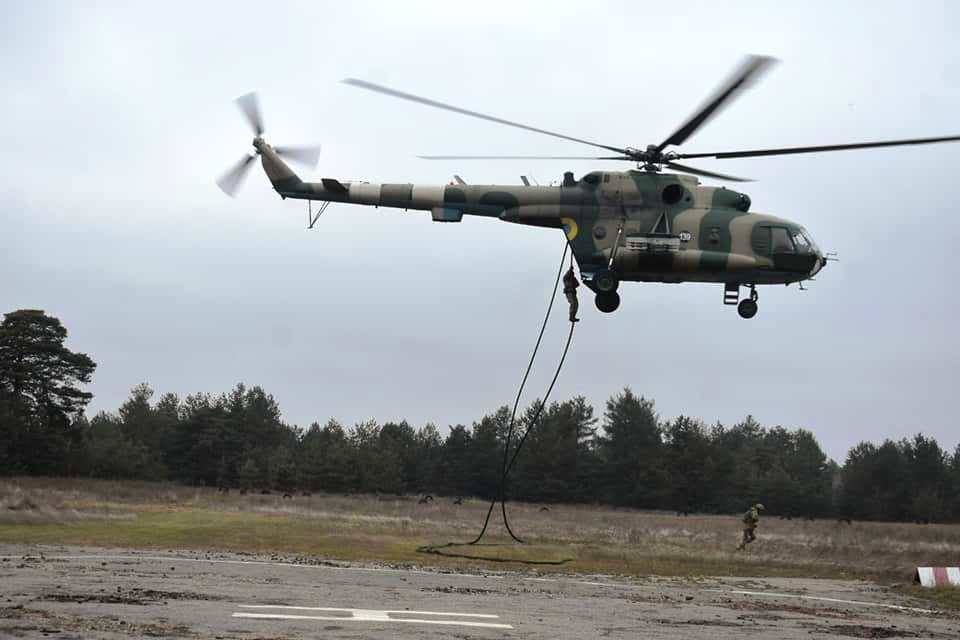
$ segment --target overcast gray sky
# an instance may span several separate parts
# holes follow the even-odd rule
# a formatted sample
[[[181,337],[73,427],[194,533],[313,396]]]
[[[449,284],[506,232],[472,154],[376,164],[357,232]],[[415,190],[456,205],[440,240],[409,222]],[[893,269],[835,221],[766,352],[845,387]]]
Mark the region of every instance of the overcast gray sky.
[[[426,162],[417,153],[579,154],[588,148],[371,94],[339,83],[352,76],[612,145],[641,146],[664,139],[747,52],[774,55],[783,62],[682,147],[689,152],[960,134],[960,13],[952,3],[714,2],[298,3],[60,3],[4,3],[0,40],[4,93],[0,108],[0,311],[42,307],[69,327],[70,345],[98,361],[91,412],[116,409],[137,382],[147,381],[159,392],[225,391],[240,380],[274,393],[288,422],[406,418],[416,425],[469,423],[513,397],[548,298],[564,241],[560,232],[469,218],[460,224],[434,224],[428,215],[333,204],[314,231],[307,231],[305,207],[276,197],[258,168],[234,201],[219,192],[213,180],[247,149],[252,136],[230,101],[249,90],[261,91],[269,141],[324,144],[316,176],[443,184],[454,172],[475,183],[518,183],[522,172],[545,182],[572,171],[630,167],[596,162]],[[956,201],[960,144],[774,158],[699,162],[702,167],[756,178],[746,188],[757,210],[804,223],[822,247],[840,254],[807,290],[762,287],[759,315],[747,322],[723,304],[720,285],[624,284],[620,311],[602,316],[588,298],[555,399],[584,394],[601,411],[606,397],[626,385],[654,400],[665,418],[685,414],[730,424],[752,413],[762,424],[807,427],[838,460],[857,440],[897,438],[924,431],[951,448],[958,442],[955,405],[960,357],[956,326],[960,231]],[[530,386],[530,400],[546,386],[565,337],[564,309],[557,309]]]

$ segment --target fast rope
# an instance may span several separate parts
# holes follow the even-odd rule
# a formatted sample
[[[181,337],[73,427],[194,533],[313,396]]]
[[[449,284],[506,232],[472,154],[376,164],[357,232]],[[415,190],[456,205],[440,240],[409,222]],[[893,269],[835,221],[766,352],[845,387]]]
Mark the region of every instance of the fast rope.
[[[511,456],[510,447],[516,424],[516,415],[521,397],[540,347],[547,323],[554,304],[570,243],[565,243],[555,283],[541,328],[514,402],[504,448],[504,455],[498,492],[490,504],[481,530],[475,539],[465,543],[451,542],[438,545],[425,545],[417,548],[418,552],[435,554],[444,556],[496,562],[520,562],[533,565],[562,565],[570,560],[511,560],[477,556],[446,551],[440,551],[455,547],[478,545],[486,533],[494,507],[500,502],[505,526],[514,541],[521,543],[525,542],[514,534],[509,524],[506,509],[506,485],[509,474],[527,438],[537,424],[558,378],[571,344],[575,323],[571,321],[570,328],[561,357],[549,386],[543,398],[536,407],[536,411]],[[571,253],[570,266],[573,267],[573,257]]]
[[[510,526],[506,509],[506,489],[508,476],[527,438],[537,424],[561,371],[571,343],[575,325],[572,321],[561,357],[552,379],[531,420],[511,456],[510,449],[516,423],[516,416],[522,394],[539,350],[562,276],[564,265],[569,247],[569,243],[565,242],[555,283],[539,334],[516,396],[504,445],[504,453],[498,492],[490,504],[481,531],[468,545],[476,545],[482,540],[488,528],[493,509],[500,502],[504,525],[512,539],[520,543],[525,542],[515,534]],[[571,253],[571,268],[573,263],[573,257]]]

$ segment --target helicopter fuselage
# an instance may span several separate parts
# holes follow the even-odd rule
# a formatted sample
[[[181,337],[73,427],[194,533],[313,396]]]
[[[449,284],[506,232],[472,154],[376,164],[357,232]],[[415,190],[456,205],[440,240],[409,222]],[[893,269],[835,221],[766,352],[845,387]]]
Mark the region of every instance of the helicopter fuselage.
[[[435,222],[460,222],[464,215],[492,217],[511,223],[564,229],[586,284],[597,291],[597,276],[612,273],[618,281],[667,282],[712,282],[733,285],[787,284],[812,278],[827,261],[802,226],[779,217],[749,212],[751,202],[748,195],[722,187],[703,187],[694,176],[643,171],[590,172],[577,181],[569,172],[560,186],[370,183],[324,179],[318,183],[301,181],[265,144],[259,146],[265,170],[281,197],[430,211]]]

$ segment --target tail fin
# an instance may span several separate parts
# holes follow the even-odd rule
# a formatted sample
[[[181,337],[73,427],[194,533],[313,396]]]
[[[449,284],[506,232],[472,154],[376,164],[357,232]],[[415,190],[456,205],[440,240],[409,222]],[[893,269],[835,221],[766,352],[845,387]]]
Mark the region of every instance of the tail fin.
[[[304,183],[277,154],[275,150],[267,143],[262,141],[257,146],[261,156],[261,161],[264,171],[271,182],[275,190],[282,195],[285,193],[298,192]]]

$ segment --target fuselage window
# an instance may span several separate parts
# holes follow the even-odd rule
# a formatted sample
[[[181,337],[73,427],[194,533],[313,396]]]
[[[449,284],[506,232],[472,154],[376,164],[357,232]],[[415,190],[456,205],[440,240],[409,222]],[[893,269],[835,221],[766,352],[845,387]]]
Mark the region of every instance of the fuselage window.
[[[610,181],[610,175],[608,174],[604,174],[603,181],[605,183],[609,183]]]

